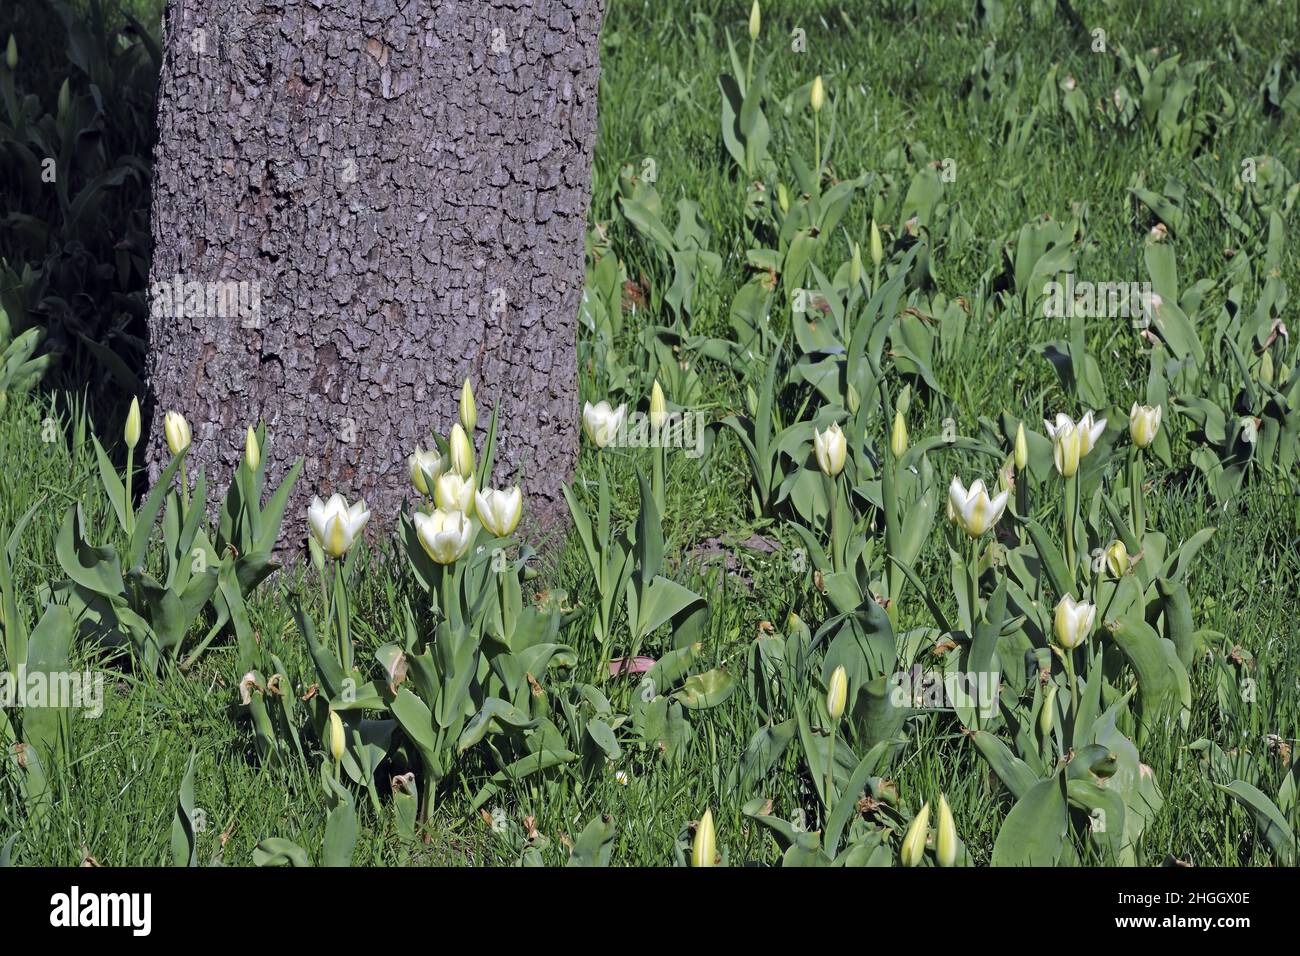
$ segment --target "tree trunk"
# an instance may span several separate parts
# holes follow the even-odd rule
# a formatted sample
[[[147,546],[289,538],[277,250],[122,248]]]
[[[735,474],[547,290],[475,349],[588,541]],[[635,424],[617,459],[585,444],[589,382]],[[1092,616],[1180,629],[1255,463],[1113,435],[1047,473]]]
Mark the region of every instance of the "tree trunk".
[[[449,433],[462,380],[471,379],[482,409],[500,400],[503,419],[493,486],[522,481],[531,518],[542,528],[556,524],[577,450],[576,317],[583,280],[584,236],[594,138],[601,0],[171,0],[165,19],[152,218],[154,239],[148,371],[154,414],[151,478],[167,459],[160,428],[163,410],[183,411],[194,431],[188,472],[204,467],[213,486],[224,490],[242,451],[245,426],[266,420],[270,477],[277,479],[299,454],[307,459],[280,545],[301,541],[305,503],[313,493],[366,497],[378,526],[392,526],[409,485],[406,458],[416,445],[431,447],[430,432]]]

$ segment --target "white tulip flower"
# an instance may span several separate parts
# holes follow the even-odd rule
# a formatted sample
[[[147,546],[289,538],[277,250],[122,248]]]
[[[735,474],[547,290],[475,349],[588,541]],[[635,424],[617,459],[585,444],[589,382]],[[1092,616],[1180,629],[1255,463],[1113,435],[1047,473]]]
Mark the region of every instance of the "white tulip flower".
[[[462,477],[454,470],[441,475],[437,480],[434,489],[434,497],[437,507],[446,511],[459,511],[469,515],[474,509],[475,483],[472,477]]]
[[[583,416],[584,428],[589,439],[599,448],[604,448],[616,439],[622,431],[626,416],[626,406],[621,404],[614,410],[607,401],[602,401],[593,406],[590,402],[584,403]]]
[[[1153,442],[1158,432],[1162,418],[1162,406],[1140,406],[1135,402],[1132,406],[1129,417],[1129,426],[1131,438],[1136,446],[1140,448],[1146,448]]]
[[[408,459],[410,478],[414,487],[422,496],[429,497],[432,493],[437,481],[450,467],[448,457],[440,454],[436,449],[424,450],[417,446],[416,450]]]
[[[472,525],[463,512],[439,509],[430,514],[416,513],[413,519],[418,538],[428,555],[436,562],[444,565],[453,563],[465,554],[469,547],[472,536]]]
[[[362,499],[350,506],[340,494],[334,493],[326,503],[314,495],[308,509],[308,518],[311,534],[326,554],[337,559],[347,553],[361,533],[371,516]]]
[[[516,487],[505,490],[486,489],[475,493],[476,515],[485,528],[496,537],[508,537],[518,525],[522,511],[522,496],[520,488]]]
[[[844,469],[847,452],[847,444],[845,436],[838,423],[832,423],[825,433],[814,430],[814,450],[817,463],[822,472],[831,477],[837,476]]]
[[[1009,495],[1007,491],[1000,492],[996,497],[990,498],[983,481],[977,478],[967,490],[958,476],[954,476],[950,485],[948,499],[948,511],[949,519],[960,526],[970,537],[977,538],[993,527],[1005,511]]]
[[[164,432],[167,444],[173,455],[177,455],[190,446],[192,439],[192,433],[187,421],[183,415],[175,411],[167,411],[164,420]]]
[[[1055,635],[1060,646],[1070,651],[1081,645],[1090,633],[1094,622],[1096,611],[1095,605],[1087,602],[1076,602],[1067,594],[1058,604],[1055,610],[1054,625]]]

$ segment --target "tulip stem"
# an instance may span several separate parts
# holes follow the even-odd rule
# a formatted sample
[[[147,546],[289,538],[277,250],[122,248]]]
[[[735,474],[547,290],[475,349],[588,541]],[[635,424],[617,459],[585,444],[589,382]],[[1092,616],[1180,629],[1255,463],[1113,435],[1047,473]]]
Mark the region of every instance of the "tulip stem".
[[[132,536],[134,525],[134,508],[132,494],[132,486],[134,449],[128,447],[124,487],[124,508],[125,530],[128,538]]]
[[[825,802],[828,814],[830,812],[834,801],[833,787],[834,783],[834,770],[836,751],[837,730],[836,725],[838,721],[832,718],[829,734],[830,745],[826,771],[825,794]]]
[[[1027,536],[1025,523],[1029,518],[1030,514],[1029,491],[1029,478],[1028,467],[1016,473],[1015,480],[1016,504],[1017,517],[1019,521],[1017,528],[1019,539],[1023,545]]]
[[[180,480],[182,493],[182,499],[184,506],[184,510],[187,514],[190,505],[189,486],[187,480],[186,464],[183,458],[179,467]]]
[[[842,531],[839,510],[839,480],[838,476],[829,477],[830,487],[830,542],[832,554],[832,565],[835,572],[842,571],[841,539]]]
[[[820,128],[819,113],[814,111],[815,149],[815,169],[814,194],[819,196],[822,174],[822,159],[820,141]]]
[[[1072,706],[1071,719],[1072,723],[1077,720],[1079,707],[1077,683],[1074,660],[1074,648],[1064,648],[1064,657],[1067,674],[1070,685]]]
[[[1079,476],[1077,471],[1065,481],[1065,534],[1066,560],[1071,582],[1075,581],[1077,577],[1077,548],[1076,535],[1079,507]]]
[[[1135,447],[1131,450],[1129,464],[1129,488],[1132,526],[1137,547],[1141,550],[1145,531],[1145,516],[1143,487],[1144,479],[1144,462],[1142,449]]]

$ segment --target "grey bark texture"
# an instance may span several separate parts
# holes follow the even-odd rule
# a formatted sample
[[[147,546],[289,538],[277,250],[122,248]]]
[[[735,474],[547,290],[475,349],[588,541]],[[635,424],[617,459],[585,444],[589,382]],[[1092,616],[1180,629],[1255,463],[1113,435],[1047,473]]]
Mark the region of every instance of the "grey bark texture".
[[[269,474],[275,482],[299,454],[307,459],[280,545],[296,548],[305,532],[304,508],[312,493],[366,497],[374,528],[391,527],[410,488],[405,457],[454,423],[460,384],[468,376],[480,403],[480,448],[490,405],[500,399],[503,421],[493,485],[523,482],[526,514],[542,529],[563,520],[562,487],[576,459],[578,421],[575,340],[594,139],[602,0],[470,0],[404,3],[384,0],[170,0],[165,18],[152,215],[154,241],[148,370],[154,425],[148,466],[154,479],[168,456],[160,436],[163,411],[183,411],[194,430],[188,472],[206,469],[210,484],[224,494],[249,424],[267,421]],[[244,297],[211,315],[213,286],[248,282]],[[205,283],[206,301],[169,302],[159,289],[184,291],[191,282]]]

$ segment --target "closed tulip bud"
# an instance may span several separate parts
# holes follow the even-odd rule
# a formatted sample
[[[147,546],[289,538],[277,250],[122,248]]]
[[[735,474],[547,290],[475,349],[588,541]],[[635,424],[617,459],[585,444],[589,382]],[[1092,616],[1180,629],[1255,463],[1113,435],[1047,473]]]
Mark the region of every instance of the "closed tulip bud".
[[[467,433],[472,433],[477,423],[477,412],[473,392],[468,377],[464,382],[462,387],[459,404],[459,417],[462,425]]]
[[[852,247],[852,255],[850,265],[850,284],[854,287],[858,286],[862,278],[863,268],[860,244],[855,241]]]
[[[846,388],[846,402],[848,410],[850,414],[856,416],[860,407],[860,395],[855,385],[850,381]]]
[[[1117,578],[1123,576],[1129,569],[1130,561],[1126,546],[1122,540],[1116,539],[1105,550],[1105,561],[1107,569],[1112,576]]]
[[[1055,702],[1058,690],[1058,684],[1050,683],[1047,687],[1038,720],[1039,733],[1045,738],[1051,734],[1053,728],[1055,715]]]
[[[178,455],[190,446],[192,439],[191,429],[183,415],[175,411],[168,411],[164,418],[164,433],[168,447],[173,455]]]
[[[521,491],[517,486],[507,490],[498,490],[488,489],[476,492],[475,500],[477,516],[485,528],[496,537],[507,537],[514,531],[520,520],[522,508],[522,498]]]
[[[472,525],[462,511],[447,511],[438,507],[432,514],[417,513],[413,519],[418,538],[426,552],[435,562],[445,565],[453,563],[465,554],[469,547],[472,536]]]
[[[891,432],[890,445],[891,454],[897,459],[901,458],[908,448],[908,434],[904,417],[901,411],[896,411]]]
[[[814,430],[814,448],[816,460],[822,472],[831,477],[837,476],[843,469],[846,461],[847,447],[846,439],[838,423],[832,423],[825,433]]]
[[[141,414],[138,399],[133,397],[126,420],[124,430],[124,439],[128,449],[134,449],[139,441],[141,430]]]
[[[957,854],[957,845],[958,841],[954,818],[945,795],[941,793],[938,806],[936,833],[936,859],[939,867],[951,867],[955,865]]]
[[[457,422],[453,425],[448,444],[450,463],[453,471],[463,477],[468,478],[473,474],[474,466],[474,447],[461,423]]]
[[[69,80],[65,78],[60,89],[57,100],[57,117],[61,120],[67,113],[70,106],[70,89]]]
[[[832,721],[839,721],[845,711],[847,696],[847,677],[845,668],[841,665],[834,670],[829,681],[826,696],[826,709]]]
[[[7,67],[11,72],[16,70],[18,62],[18,52],[15,35],[10,34],[6,49],[5,59]]]
[[[420,494],[426,497],[431,496],[437,481],[450,467],[449,461],[435,449],[425,450],[418,447],[408,458],[410,478],[413,485]]]
[[[249,426],[246,433],[245,452],[244,458],[250,473],[256,473],[261,463],[261,448],[254,428]]]
[[[652,426],[657,430],[662,429],[668,418],[666,397],[657,379],[653,383],[649,409],[649,415]]]
[[[692,844],[691,863],[692,867],[711,867],[715,865],[716,853],[716,834],[711,809],[706,809],[697,826]]]
[[[355,543],[369,519],[370,513],[362,499],[350,506],[340,494],[334,493],[327,502],[323,502],[318,496],[314,496],[308,508],[308,522],[311,534],[326,555],[336,559],[341,558]]]
[[[331,756],[335,762],[339,762],[343,756],[346,742],[344,725],[338,714],[334,710],[329,710],[329,725],[330,733],[329,746]]]
[[[1026,435],[1023,422],[1018,425],[1014,446],[1014,461],[1017,472],[1023,472],[1028,463],[1028,448]]]
[[[870,244],[869,250],[873,265],[877,268],[882,264],[884,254],[881,234],[875,219],[873,218],[871,223],[869,240]]]
[[[434,499],[437,507],[446,511],[459,511],[468,515],[473,511],[475,495],[475,481],[470,477],[462,477],[453,471],[444,474],[438,478],[434,490]]]
[[[1130,435],[1135,445],[1140,448],[1147,448],[1154,440],[1160,427],[1162,416],[1162,406],[1139,406],[1136,402],[1132,405],[1129,417],[1129,425]]]
[[[1073,650],[1082,644],[1091,632],[1096,612],[1095,605],[1085,602],[1075,602],[1070,595],[1066,595],[1056,606],[1054,620],[1054,631],[1059,645],[1066,650]]]
[[[927,801],[911,823],[904,837],[900,852],[900,860],[905,867],[914,867],[923,862],[930,815],[930,809]]]
[[[824,103],[825,96],[824,85],[821,77],[819,74],[813,81],[810,93],[810,105],[814,113],[819,113]]]
[[[1265,351],[1261,359],[1258,369],[1258,378],[1261,383],[1272,386],[1274,378],[1274,362],[1270,351]]]
[[[950,485],[948,499],[948,509],[949,519],[960,526],[971,538],[978,538],[993,527],[1004,513],[1009,496],[1006,490],[991,499],[982,480],[978,479],[967,489],[958,477],[954,476]]]
[[[748,26],[751,40],[756,40],[759,34],[761,26],[761,15],[758,0],[754,0],[751,9]]]
[[[589,439],[598,449],[602,449],[619,438],[626,416],[626,405],[621,405],[615,410],[606,400],[593,405],[589,402],[584,404],[583,417],[584,429]]]
[[[790,204],[789,193],[784,183],[778,182],[777,187],[777,195],[778,205],[783,214],[788,213]]]

